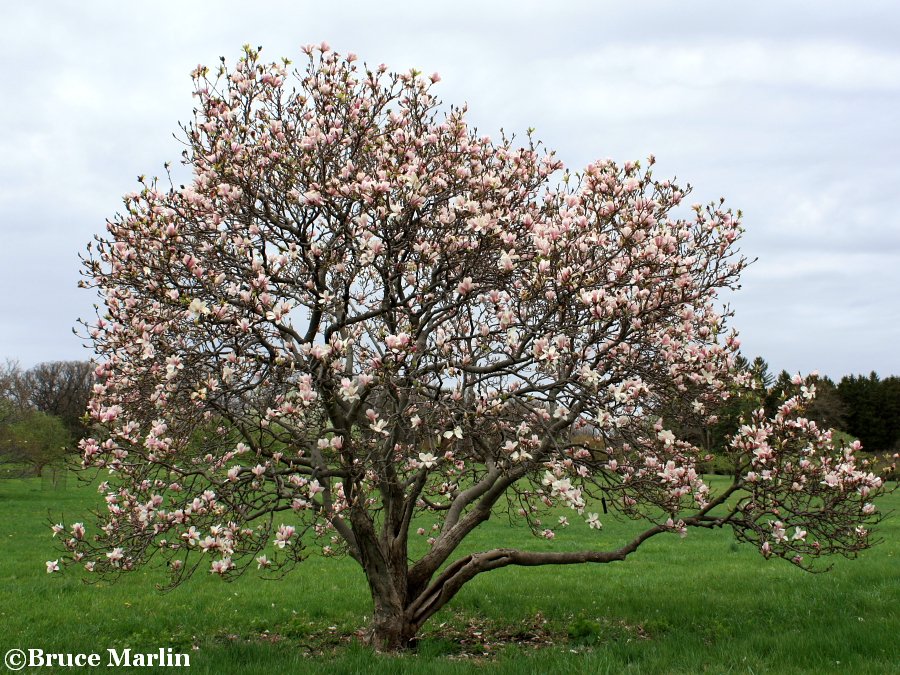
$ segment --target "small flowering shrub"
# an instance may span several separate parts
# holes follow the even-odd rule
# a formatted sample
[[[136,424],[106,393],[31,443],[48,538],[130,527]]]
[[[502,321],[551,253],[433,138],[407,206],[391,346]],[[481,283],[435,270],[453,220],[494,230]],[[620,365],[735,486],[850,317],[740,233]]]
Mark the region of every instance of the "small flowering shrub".
[[[85,257],[85,285],[99,292],[103,311],[85,326],[99,362],[90,410],[97,434],[82,441],[84,464],[110,474],[100,488],[107,506],[99,526],[56,526],[66,551],[47,571],[75,563],[97,575],[118,574],[162,556],[176,584],[197,570],[228,578],[251,568],[282,574],[314,548],[327,555],[349,555],[363,567],[374,599],[373,642],[379,649],[398,649],[473,576],[505,566],[621,561],[652,536],[727,525],[762,552],[806,567],[828,552],[850,555],[868,546],[881,481],[855,464],[855,447],[840,448],[802,414],[813,383],[797,380],[797,391],[770,420],[760,412],[747,421],[728,447],[735,477],[729,488],[715,495],[696,469],[704,454],[675,430],[706,422],[717,404],[748,377],[734,367],[739,341],[717,306],[717,292],[735,287],[746,263],[736,246],[742,231],[738,216],[720,204],[683,206],[688,189],[653,176],[652,166],[603,160],[572,173],[530,138],[490,140],[466,125],[464,108],[442,108],[431,92],[439,78],[366,67],[323,46],[305,48],[306,67],[264,62],[249,47],[233,69],[195,70],[196,116],[183,129],[192,181],[184,187],[144,181]],[[452,558],[466,535],[499,511],[524,521],[544,540],[564,539],[567,526],[596,531],[596,546],[584,551],[495,549]],[[602,531],[601,510],[647,522],[645,531],[631,541],[609,542]],[[411,559],[409,536],[427,539],[427,552]]]

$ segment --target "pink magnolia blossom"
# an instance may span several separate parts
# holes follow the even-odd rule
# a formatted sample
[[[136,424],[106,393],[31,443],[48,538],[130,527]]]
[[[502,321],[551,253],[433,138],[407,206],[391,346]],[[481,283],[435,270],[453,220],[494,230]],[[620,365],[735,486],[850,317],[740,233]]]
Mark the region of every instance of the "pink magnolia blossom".
[[[223,575],[234,566],[231,559],[226,557],[218,560],[214,560],[211,564],[210,572],[219,575]]]
[[[410,336],[404,332],[396,335],[389,335],[385,337],[385,343],[388,348],[393,351],[401,351],[410,343]]]
[[[282,550],[288,544],[295,533],[295,527],[288,525],[280,525],[276,534],[274,545]]]

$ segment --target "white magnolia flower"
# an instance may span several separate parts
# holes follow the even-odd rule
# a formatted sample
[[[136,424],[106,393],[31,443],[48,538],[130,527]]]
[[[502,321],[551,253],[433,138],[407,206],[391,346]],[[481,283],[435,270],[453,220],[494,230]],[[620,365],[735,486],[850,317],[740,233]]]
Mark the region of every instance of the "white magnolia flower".
[[[198,298],[194,298],[188,306],[188,310],[194,319],[198,318],[203,315],[209,314],[210,310],[206,303]]]
[[[463,434],[461,427],[457,426],[452,430],[448,430],[443,433],[443,437],[446,439],[450,439],[455,437],[462,440]]]

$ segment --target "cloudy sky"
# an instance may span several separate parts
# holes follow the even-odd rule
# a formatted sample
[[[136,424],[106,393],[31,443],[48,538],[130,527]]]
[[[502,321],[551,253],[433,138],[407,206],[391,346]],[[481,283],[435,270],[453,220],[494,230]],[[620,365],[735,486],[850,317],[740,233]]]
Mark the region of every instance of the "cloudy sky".
[[[300,57],[299,46],[326,40],[336,49],[401,71],[413,67],[443,75],[437,92],[446,103],[469,103],[470,121],[487,134],[536,128],[538,137],[573,169],[604,156],[621,161],[657,155],[657,177],[674,176],[694,186],[694,202],[725,197],[728,204],[744,211],[744,253],[759,260],[746,272],[742,290],[730,298],[747,355],[763,355],[775,370],[818,370],[834,377],[857,372],[900,373],[900,7],[895,0],[842,2],[609,2],[603,1],[309,2],[85,2],[5,3],[0,31],[5,53],[0,71],[0,289],[0,358],[15,358],[25,367],[40,361],[91,357],[71,330],[77,318],[91,316],[92,293],[77,289],[80,250],[119,208],[121,195],[135,188],[137,174],[160,174],[164,161],[178,159],[177,123],[192,116],[190,70],[224,56],[233,63],[244,43],[263,46],[268,58]]]

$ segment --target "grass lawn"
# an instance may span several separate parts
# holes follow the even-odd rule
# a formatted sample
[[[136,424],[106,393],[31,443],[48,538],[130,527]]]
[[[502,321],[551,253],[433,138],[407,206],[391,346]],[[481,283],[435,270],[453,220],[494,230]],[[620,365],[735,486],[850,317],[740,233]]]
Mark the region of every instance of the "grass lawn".
[[[47,652],[100,653],[104,673],[108,648],[154,653],[163,647],[190,654],[190,673],[516,673],[900,673],[900,516],[892,514],[878,532],[885,542],[853,561],[838,559],[830,573],[807,574],[781,560],[766,561],[750,547],[734,545],[729,531],[692,531],[686,539],[664,535],[648,542],[626,562],[607,565],[502,569],[479,576],[425,626],[417,649],[400,657],[373,655],[355,636],[367,623],[370,603],[363,576],[353,560],[308,559],[283,581],[264,581],[250,574],[229,585],[210,575],[197,575],[185,585],[164,594],[154,589],[165,578],[158,568],[128,574],[116,584],[86,585],[73,573],[47,575],[43,561],[57,557],[49,531],[50,518],[92,522],[87,509],[100,505],[97,493],[70,480],[66,490],[47,489],[39,480],[0,480],[0,582],[4,591],[0,614],[0,650],[39,648]],[[501,545],[578,548],[595,544],[606,549],[619,545],[634,525],[607,519],[600,533],[574,522],[550,545],[500,519],[486,523],[468,545],[474,551]],[[898,510],[900,490],[880,501],[882,510]],[[90,668],[44,668],[34,672],[84,672]]]

